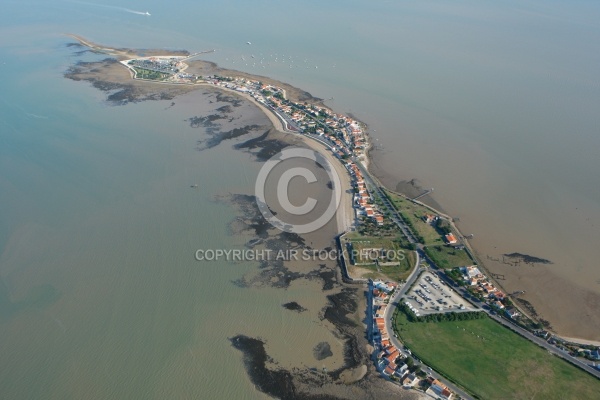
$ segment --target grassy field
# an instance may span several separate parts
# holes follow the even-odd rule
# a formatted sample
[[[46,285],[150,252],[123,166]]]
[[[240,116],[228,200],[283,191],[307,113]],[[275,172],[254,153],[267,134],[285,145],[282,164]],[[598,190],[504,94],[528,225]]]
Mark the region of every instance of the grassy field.
[[[137,78],[155,80],[163,80],[169,77],[169,75],[155,71],[139,68],[135,68]]]
[[[372,271],[363,277],[372,278],[390,279],[396,281],[406,279],[415,263],[415,256],[413,251],[403,248],[402,242],[393,239],[367,236],[362,236],[356,233],[351,233],[345,236],[344,242],[350,243],[359,256],[354,260],[359,263],[358,267]],[[380,265],[379,270],[375,264],[370,262],[371,260],[367,257],[360,257],[364,249],[380,248],[394,251],[396,255],[404,255],[393,261],[398,261],[396,265]]]
[[[430,224],[426,223],[422,218],[427,214],[433,213],[425,207],[419,205],[407,200],[399,195],[386,191],[386,192],[392,203],[400,213],[402,217],[411,227],[415,232],[422,237],[425,245],[432,244],[443,244],[443,239],[439,232]]]
[[[435,369],[482,399],[588,399],[599,398],[600,388],[600,381],[562,360],[500,325],[488,318],[479,320],[435,323],[409,323],[404,314],[400,312],[395,316],[395,328],[402,340],[413,352],[416,356]]]
[[[426,246],[426,253],[439,268],[450,269],[457,267],[472,265],[474,262],[465,250],[458,250],[448,246],[440,245],[434,246]]]

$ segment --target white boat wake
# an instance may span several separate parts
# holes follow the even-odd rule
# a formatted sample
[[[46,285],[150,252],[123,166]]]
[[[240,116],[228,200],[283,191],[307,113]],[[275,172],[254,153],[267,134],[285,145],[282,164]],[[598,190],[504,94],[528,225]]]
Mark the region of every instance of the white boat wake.
[[[132,10],[131,9],[123,8],[124,11],[135,14],[140,15],[149,16],[151,15],[148,11],[144,12]]]
[[[99,7],[112,9],[134,14],[139,15],[147,16],[151,16],[151,15],[148,11],[142,12],[144,11],[138,11],[122,7],[102,4],[95,3],[75,0],[66,0],[72,3],[76,3],[79,4]]]

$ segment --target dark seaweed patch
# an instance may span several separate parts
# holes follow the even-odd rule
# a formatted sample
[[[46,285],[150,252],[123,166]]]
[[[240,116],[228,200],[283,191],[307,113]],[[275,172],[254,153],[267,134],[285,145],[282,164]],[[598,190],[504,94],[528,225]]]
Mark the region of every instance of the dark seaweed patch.
[[[216,100],[219,102],[225,102],[230,104],[234,107],[239,107],[242,105],[243,101],[242,99],[220,92],[219,91],[216,95]]]
[[[301,306],[301,305],[294,301],[283,304],[282,306],[288,310],[297,312],[299,313],[307,311],[307,309]]]
[[[276,154],[280,152],[285,148],[289,146],[288,144],[282,141],[274,139],[268,139],[269,135],[272,131],[269,129],[258,137],[250,139],[242,143],[235,145],[235,149],[245,149],[251,151],[258,161],[265,161],[271,158]]]
[[[267,364],[270,360],[265,350],[264,342],[260,340],[242,335],[238,335],[230,339],[232,346],[243,353],[243,359],[249,376],[253,384],[261,391],[273,397],[283,399],[314,400],[336,400],[341,398],[327,395],[305,393],[298,390],[294,382],[294,378],[298,379],[307,380],[310,373],[301,374],[300,372],[294,375],[288,371],[281,369],[274,370],[267,368]],[[322,379],[316,386],[323,383]]]
[[[553,263],[549,260],[528,255],[515,252],[516,253],[504,254],[503,257],[508,258],[509,264],[518,265],[522,262],[532,265],[535,264],[551,264]],[[508,263],[506,259],[504,259],[504,263]]]
[[[313,350],[313,354],[315,358],[316,359],[320,361],[332,356],[333,354],[330,347],[329,343],[325,342],[321,342],[315,346]]]
[[[262,128],[261,126],[257,125],[248,125],[240,128],[236,128],[226,131],[218,131],[215,127],[214,129],[208,128],[207,133],[212,136],[205,140],[201,140],[197,142],[197,150],[201,151],[212,148],[218,145],[224,141],[234,139],[245,135],[255,130]]]

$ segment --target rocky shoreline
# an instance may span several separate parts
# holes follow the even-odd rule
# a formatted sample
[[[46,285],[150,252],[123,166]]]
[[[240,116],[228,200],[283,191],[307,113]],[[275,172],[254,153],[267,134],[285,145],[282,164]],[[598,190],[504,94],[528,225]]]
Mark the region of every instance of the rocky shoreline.
[[[393,394],[397,397],[416,398],[415,393],[406,391],[380,377],[370,359],[371,350],[368,344],[363,323],[365,295],[362,288],[344,284],[337,262],[307,262],[294,264],[278,260],[261,261],[255,273],[240,277],[232,283],[244,289],[266,287],[285,290],[296,281],[319,282],[327,304],[318,313],[318,319],[332,327],[331,333],[343,346],[343,365],[331,371],[316,370],[302,365],[288,369],[278,366],[277,360],[267,353],[265,340],[240,334],[230,339],[232,346],[242,353],[248,375],[258,389],[271,396],[282,398],[313,399],[353,399],[376,398]],[[229,141],[233,148],[251,155],[258,162],[262,162],[288,146],[305,146],[301,139],[264,125],[236,123],[235,109],[245,100],[237,96],[207,86],[163,85],[131,80],[129,73],[113,57],[94,62],[79,62],[64,73],[65,78],[90,83],[97,89],[107,94],[106,102],[114,106],[153,100],[172,100],[191,91],[203,90],[202,95],[213,96],[216,109],[209,114],[192,116],[186,121],[190,126],[205,129],[208,137],[197,142],[197,149],[201,152]],[[240,193],[214,195],[215,201],[228,203],[234,210],[236,215],[229,223],[229,234],[246,238],[247,247],[275,250],[304,249],[326,249],[334,246],[335,227],[331,232],[300,236],[276,230],[264,218],[258,209],[254,196]],[[327,360],[334,354],[329,341],[321,341],[312,349],[315,361]],[[319,101],[308,93],[273,80],[276,85],[285,87],[287,95],[298,100]],[[190,62],[190,68],[204,68],[225,75],[229,72],[218,68],[214,63],[202,62]],[[288,302],[282,306],[301,315],[307,310],[297,302]],[[238,71],[230,71],[239,77]]]

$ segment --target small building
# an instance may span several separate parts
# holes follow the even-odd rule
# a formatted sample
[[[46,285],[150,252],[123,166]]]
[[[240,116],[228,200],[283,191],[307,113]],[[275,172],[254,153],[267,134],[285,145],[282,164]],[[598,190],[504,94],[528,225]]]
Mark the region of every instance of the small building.
[[[400,367],[400,368],[397,369],[397,373],[401,376],[408,371],[408,367],[409,368],[407,364],[403,363]]]
[[[505,315],[512,319],[514,319],[520,316],[520,313],[515,309],[511,307],[505,310]]]
[[[456,237],[455,237],[453,233],[448,233],[450,234],[445,235],[445,240],[446,238],[447,243],[451,244],[455,244],[459,242],[458,241]]]
[[[453,393],[443,383],[436,379],[431,382],[431,387],[425,392],[435,398],[445,400],[449,400],[453,397]]]
[[[430,224],[436,221],[439,218],[435,215],[431,214],[426,214],[423,218],[424,222]]]
[[[502,292],[498,290],[495,291],[490,294],[490,295],[497,300],[502,301],[506,298],[506,295]]]
[[[418,383],[419,379],[414,373],[408,373],[402,380],[402,385],[406,387],[412,387]]]
[[[395,363],[395,362],[399,355],[399,353],[396,349],[395,351],[386,357],[386,359],[388,362],[389,363]]]

